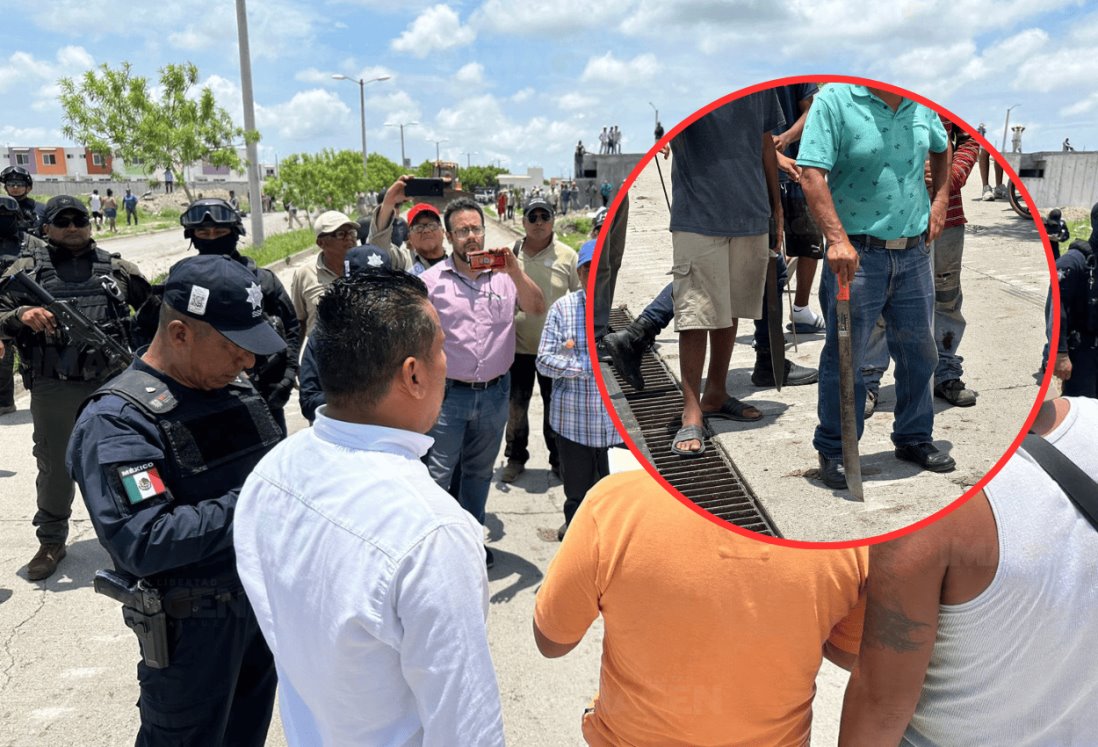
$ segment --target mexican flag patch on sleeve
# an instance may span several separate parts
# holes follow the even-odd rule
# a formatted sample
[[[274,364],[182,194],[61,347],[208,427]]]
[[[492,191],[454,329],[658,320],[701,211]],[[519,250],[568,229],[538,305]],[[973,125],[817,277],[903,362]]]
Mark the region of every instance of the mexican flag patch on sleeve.
[[[119,467],[118,473],[126,493],[130,505],[135,505],[159,496],[165,495],[167,491],[153,462],[144,464]]]

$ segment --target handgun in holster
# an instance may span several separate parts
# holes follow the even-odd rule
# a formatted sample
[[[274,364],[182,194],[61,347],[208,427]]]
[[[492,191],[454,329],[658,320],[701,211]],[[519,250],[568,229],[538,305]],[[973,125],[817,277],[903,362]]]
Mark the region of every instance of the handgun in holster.
[[[160,592],[140,579],[111,570],[97,570],[93,582],[95,592],[122,603],[124,623],[137,635],[144,664],[153,669],[164,669],[170,664],[166,613],[163,608]]]

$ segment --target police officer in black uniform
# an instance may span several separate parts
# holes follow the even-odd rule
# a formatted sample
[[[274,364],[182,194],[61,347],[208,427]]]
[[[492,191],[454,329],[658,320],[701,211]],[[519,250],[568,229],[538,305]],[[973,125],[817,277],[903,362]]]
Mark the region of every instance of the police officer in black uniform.
[[[1056,262],[1060,292],[1060,329],[1054,374],[1063,381],[1063,396],[1098,397],[1098,202],[1091,210],[1091,233],[1088,241],[1076,240]]]
[[[52,576],[65,552],[74,486],[65,468],[65,450],[79,405],[111,375],[118,372],[103,354],[59,331],[56,318],[32,297],[15,289],[0,295],[0,336],[14,340],[20,354],[20,371],[31,396],[34,448],[37,465],[37,512],[33,520],[41,547],[28,565],[28,579],[39,580]],[[63,195],[51,198],[46,205],[44,230],[48,246],[33,248],[9,267],[7,275],[21,270],[56,298],[67,300],[111,337],[127,347],[130,307],[137,308],[150,296],[150,286],[136,266],[96,246],[91,237],[91,224],[86,206],[74,197]]]
[[[24,229],[36,236],[43,237],[42,226],[45,221],[46,208],[29,196],[33,188],[33,179],[30,173],[24,168],[20,166],[8,166],[0,172],[0,181],[4,186],[6,193],[17,201],[24,216]]]
[[[197,256],[177,262],[167,278],[157,331],[149,347],[131,366],[92,395],[77,421],[68,450],[69,469],[79,484],[96,534],[110,555],[118,576],[142,591],[141,608],[161,610],[151,616],[123,604],[124,618],[140,637],[143,660],[138,666],[141,724],[137,745],[263,745],[272,713],[276,679],[273,661],[237,576],[232,539],[232,519],[238,492],[253,467],[282,437],[262,397],[241,373],[254,365],[255,356],[277,354],[286,345],[263,314],[261,293],[253,271],[225,256]],[[150,637],[160,613],[166,630]],[[152,609],[146,602],[150,596],[158,600]]]
[[[254,385],[267,402],[284,435],[287,431],[284,411],[284,407],[292,392],[299,368],[298,360],[301,341],[301,327],[291,300],[277,276],[267,268],[259,268],[251,258],[241,255],[237,249],[239,238],[245,234],[241,216],[228,202],[220,199],[200,199],[190,205],[180,218],[184,233],[201,255],[225,255],[246,267],[257,277],[262,296],[262,311],[275,326],[286,343],[286,349],[270,356],[257,356],[256,364],[248,373]]]
[[[0,274],[4,273],[19,256],[30,249],[44,247],[46,242],[24,231],[26,225],[20,205],[16,199],[6,194],[0,196]],[[8,414],[17,410],[14,401],[14,370],[15,347],[11,345],[4,346],[0,341],[0,349],[4,350],[0,358],[0,415]]]

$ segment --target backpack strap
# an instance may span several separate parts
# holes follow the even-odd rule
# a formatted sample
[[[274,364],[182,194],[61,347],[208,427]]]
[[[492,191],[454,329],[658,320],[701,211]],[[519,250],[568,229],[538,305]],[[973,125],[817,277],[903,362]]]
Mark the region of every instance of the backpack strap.
[[[1095,529],[1098,530],[1098,484],[1088,475],[1058,449],[1042,437],[1031,433],[1025,437],[1022,447],[1061,488]]]

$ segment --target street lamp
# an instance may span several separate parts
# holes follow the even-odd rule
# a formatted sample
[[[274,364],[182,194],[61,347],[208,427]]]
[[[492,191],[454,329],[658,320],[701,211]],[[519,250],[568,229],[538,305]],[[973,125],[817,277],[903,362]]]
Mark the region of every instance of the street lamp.
[[[407,126],[419,125],[418,121],[411,121],[413,122],[395,123],[386,123],[386,126],[400,127],[401,149],[401,168],[407,168],[405,154],[404,128]]]
[[[440,143],[444,142],[448,142],[447,137],[442,139],[429,141],[435,143],[436,147],[436,151],[435,174],[436,177],[441,176],[440,159],[440,153],[439,149]]]
[[[1010,113],[1012,109],[1020,105],[1021,104],[1015,104],[1007,109],[1002,140],[1001,153],[1006,153],[1007,134],[1009,125]]]
[[[467,156],[467,168],[471,168],[471,155],[476,155],[479,153],[477,152],[467,152],[463,154]]]
[[[360,88],[360,108],[361,128],[362,152],[364,171],[364,178],[366,177],[368,168],[367,163],[366,123],[365,118],[365,103],[364,88],[367,83],[389,80],[391,76],[386,75],[368,79],[356,79],[340,74],[334,74],[330,77],[335,80],[344,80],[353,82],[357,82]]]

